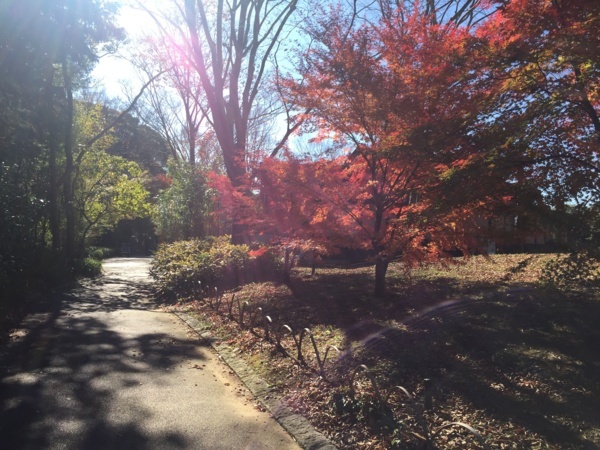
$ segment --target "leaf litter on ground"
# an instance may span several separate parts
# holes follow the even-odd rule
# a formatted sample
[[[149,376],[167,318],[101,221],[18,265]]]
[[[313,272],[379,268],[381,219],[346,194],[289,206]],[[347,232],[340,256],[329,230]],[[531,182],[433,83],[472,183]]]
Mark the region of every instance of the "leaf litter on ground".
[[[564,293],[549,289],[538,282],[545,263],[554,255],[519,255],[469,257],[449,266],[428,265],[408,273],[399,264],[389,267],[389,293],[385,301],[372,298],[372,269],[319,269],[313,277],[309,269],[296,267],[291,286],[273,283],[252,283],[235,292],[253,308],[260,308],[280,326],[285,324],[297,332],[308,327],[321,349],[331,344],[343,350],[343,356],[328,360],[325,378],[316,372],[316,358],[307,341],[303,347],[309,369],[288,356],[266,339],[259,327],[240,329],[239,325],[200,299],[176,306],[198,315],[263,377],[288,404],[343,449],[423,448],[425,436],[450,422],[464,422],[479,431],[490,449],[588,449],[600,447],[600,376],[600,352],[595,344],[600,341],[600,304],[597,290]],[[348,397],[349,375],[359,364],[366,364],[376,377],[379,389],[389,396],[392,420],[384,424],[370,383],[365,379],[355,384],[355,399]],[[452,449],[482,448],[471,435],[455,428],[441,429],[434,442],[437,448]],[[421,420],[393,386],[404,386],[423,410]],[[294,353],[294,339],[289,334],[281,338],[281,346],[290,354]],[[336,409],[336,399],[343,398],[347,405]]]

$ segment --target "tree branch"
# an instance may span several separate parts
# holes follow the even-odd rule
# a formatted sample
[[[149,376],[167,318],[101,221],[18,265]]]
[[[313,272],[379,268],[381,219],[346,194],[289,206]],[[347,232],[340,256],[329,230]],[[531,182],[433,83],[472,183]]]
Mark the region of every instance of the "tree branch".
[[[146,89],[158,78],[166,72],[166,69],[158,73],[152,77],[143,85],[138,94],[134,98],[129,106],[124,110],[110,123],[105,127],[97,134],[85,143],[85,147],[89,147],[105,135],[121,121],[123,117],[133,110],[137,102],[141,97]],[[80,162],[83,153],[83,151],[77,161]]]

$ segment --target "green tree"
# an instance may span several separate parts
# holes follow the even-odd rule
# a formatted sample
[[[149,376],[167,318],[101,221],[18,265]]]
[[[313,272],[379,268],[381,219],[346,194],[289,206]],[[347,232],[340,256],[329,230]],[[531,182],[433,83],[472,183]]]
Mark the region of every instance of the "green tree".
[[[170,160],[168,167],[168,178],[170,185],[159,193],[157,201],[154,220],[157,233],[162,240],[169,242],[194,238],[202,238],[207,234],[212,206],[211,194],[202,170],[184,161]]]
[[[145,187],[145,174],[138,164],[122,157],[109,154],[107,150],[113,147],[118,138],[114,132],[106,132],[97,138],[105,128],[107,119],[103,105],[91,105],[78,102],[75,106],[74,137],[78,153],[74,154],[77,170],[73,180],[74,192],[74,208],[76,215],[76,234],[79,238],[78,247],[78,254],[83,254],[87,238],[98,234],[105,230],[114,228],[120,220],[150,215],[149,193]],[[94,144],[87,145],[92,139]]]
[[[74,198],[77,211],[80,215],[81,225],[78,234],[80,238],[79,245],[81,254],[88,238],[96,236],[108,229],[113,229],[120,220],[149,216],[151,209],[149,201],[149,193],[144,185],[144,174],[138,164],[120,157],[111,155],[102,150],[93,150],[86,153],[79,168]]]
[[[34,139],[8,132],[3,136],[13,143],[1,146],[4,154],[8,150],[16,152],[7,158],[19,158],[21,143],[31,150],[30,157],[42,156],[43,170],[47,170],[46,188],[49,205],[48,211],[53,250],[64,250],[69,261],[75,258],[75,225],[76,219],[73,184],[76,168],[74,153],[73,121],[74,117],[74,91],[86,82],[86,77],[102,52],[112,51],[115,43],[123,39],[123,32],[114,24],[116,3],[99,0],[5,0],[0,5],[0,33],[1,63],[0,81],[4,111],[17,112],[16,120],[7,119],[24,131],[28,130]]]

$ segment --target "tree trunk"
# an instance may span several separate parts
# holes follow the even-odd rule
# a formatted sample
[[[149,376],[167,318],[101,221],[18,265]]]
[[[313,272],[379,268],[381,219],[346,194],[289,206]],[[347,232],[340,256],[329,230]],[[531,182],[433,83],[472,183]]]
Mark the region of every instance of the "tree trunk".
[[[375,296],[380,298],[385,296],[386,292],[386,275],[389,263],[386,257],[378,256],[376,260],[375,269]]]
[[[384,237],[385,233],[384,226],[384,210],[383,203],[376,186],[372,187],[375,189],[373,196],[376,201],[376,205],[374,231],[374,235],[376,239],[373,246],[376,252],[375,277],[375,289],[374,296],[380,298],[386,296],[386,274],[389,263],[389,259],[384,242]],[[372,174],[373,179],[376,179],[376,175]]]
[[[227,151],[225,148],[222,148],[228,176],[232,183],[233,187],[239,190],[243,190],[245,196],[251,196],[250,190],[247,186],[247,176],[245,164],[245,147],[237,145]],[[237,245],[248,243],[249,239],[248,225],[242,222],[244,212],[242,210],[240,215],[234,214],[232,218],[232,244]]]
[[[59,178],[57,161],[57,157],[59,150],[59,146],[57,134],[58,129],[55,111],[53,107],[56,101],[54,94],[54,67],[50,66],[47,71],[46,76],[46,82],[44,90],[45,126],[44,132],[48,138],[48,167],[49,173],[48,186],[49,224],[51,240],[51,247],[53,251],[58,252],[61,246],[60,211],[59,204]],[[41,135],[39,139],[44,139]]]
[[[49,212],[49,221],[52,251],[58,251],[60,248],[61,237],[60,239],[60,214],[58,198],[58,171],[56,159],[57,153],[57,144],[54,135],[54,131],[50,131],[49,160],[49,181],[48,198],[50,211]]]
[[[232,219],[232,228],[231,235],[232,239],[231,240],[232,244],[237,245],[242,245],[246,243],[247,231],[248,231],[246,225],[239,222],[239,220],[234,216]]]
[[[220,146],[227,175],[234,188],[242,189],[247,182],[246,165],[248,128],[254,105],[270,57],[277,49],[280,35],[285,32],[285,24],[297,7],[297,0],[278,2],[268,6],[265,2],[245,0],[237,2],[237,12],[227,13],[228,3],[223,0],[214,1],[217,14],[211,17],[208,13],[203,0],[185,0],[183,14],[189,33],[189,45],[212,118],[212,126]],[[248,226],[239,220],[245,216],[243,211],[239,215],[232,217],[232,244],[242,244],[248,239]],[[209,44],[203,48],[202,42]]]
[[[73,176],[74,170],[73,147],[73,124],[74,110],[71,74],[69,73],[68,62],[65,55],[63,55],[62,64],[62,73],[67,102],[66,107],[66,123],[64,147],[65,153],[65,171],[63,177],[63,193],[65,205],[66,228],[65,243],[64,249],[68,264],[73,265],[75,258],[75,211],[73,199]]]
[[[285,284],[289,284],[291,281],[291,250],[288,248],[286,248],[285,251],[284,263],[284,267],[283,280]]]

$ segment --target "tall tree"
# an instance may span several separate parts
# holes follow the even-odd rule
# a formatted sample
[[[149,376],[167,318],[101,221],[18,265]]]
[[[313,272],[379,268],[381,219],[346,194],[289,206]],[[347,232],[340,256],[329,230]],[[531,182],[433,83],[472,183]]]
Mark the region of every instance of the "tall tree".
[[[86,75],[97,60],[103,44],[107,50],[118,40],[123,38],[122,31],[114,25],[115,5],[95,0],[89,1],[78,0],[72,1],[58,1],[53,10],[49,11],[50,17],[61,30],[57,37],[57,63],[61,66],[62,84],[64,94],[66,125],[64,144],[65,165],[62,177],[66,222],[65,244],[64,248],[68,260],[72,261],[76,256],[76,248],[75,244],[76,232],[75,227],[76,218],[73,180],[75,173],[73,138],[74,98],[73,93],[76,87],[75,82],[78,78]]]
[[[79,254],[83,253],[89,237],[97,236],[107,230],[114,229],[120,220],[150,216],[149,193],[145,186],[145,174],[136,162],[107,153],[117,140],[116,133],[106,133],[91,145],[85,144],[98,135],[105,126],[106,117],[102,105],[90,105],[78,102],[75,105],[74,138],[80,150],[77,154],[76,172],[73,179],[73,198],[76,215],[76,226],[77,250]]]
[[[181,10],[185,17],[188,33],[187,49],[200,78],[206,97],[216,137],[220,145],[227,174],[234,186],[243,186],[246,182],[246,166],[249,124],[268,67],[269,59],[277,49],[278,43],[290,18],[296,9],[298,0],[195,0],[185,0],[185,8]],[[237,244],[244,240],[244,230],[239,221],[233,217],[232,241]]]
[[[10,220],[0,223],[0,240],[8,244],[3,245],[0,272],[7,268],[8,278],[16,285],[27,285],[26,276],[40,280],[40,273],[56,271],[54,278],[59,278],[59,263],[41,267],[49,246],[55,255],[68,248],[71,257],[74,252],[74,216],[71,202],[73,166],[69,164],[66,169],[70,177],[65,173],[66,160],[72,161],[71,114],[71,93],[79,84],[96,54],[102,50],[101,42],[107,43],[121,34],[112,24],[114,5],[99,1],[45,0],[5,0],[0,3],[0,152],[2,204],[6,205],[2,215]],[[69,227],[65,227],[65,217],[69,218]]]
[[[172,157],[176,159],[182,159],[194,166],[196,162],[199,142],[207,127],[207,108],[205,96],[196,70],[192,66],[190,60],[179,50],[181,46],[177,45],[173,33],[167,34],[165,29],[160,36],[148,36],[143,39],[134,60],[136,66],[147,78],[154,73],[162,72],[164,74],[152,83],[136,107],[137,115],[146,123],[162,134],[170,148]]]
[[[74,259],[75,217],[73,198],[73,184],[74,168],[72,127],[74,114],[73,92],[82,78],[88,73],[101,51],[109,51],[112,44],[122,38],[122,32],[114,24],[115,4],[96,0],[48,0],[4,1],[2,15],[9,29],[7,47],[16,56],[20,47],[26,54],[41,56],[34,66],[42,70],[42,86],[51,109],[56,113],[59,108],[63,131],[61,136],[55,136],[50,129],[48,139],[50,179],[49,196],[51,211],[51,225],[54,247],[58,247],[59,220],[58,181],[62,179],[63,206],[65,211],[66,227],[64,249],[69,259]],[[64,155],[63,173],[59,175],[58,153],[61,149]],[[46,125],[52,129],[57,123],[50,121]]]

